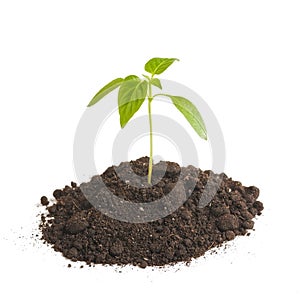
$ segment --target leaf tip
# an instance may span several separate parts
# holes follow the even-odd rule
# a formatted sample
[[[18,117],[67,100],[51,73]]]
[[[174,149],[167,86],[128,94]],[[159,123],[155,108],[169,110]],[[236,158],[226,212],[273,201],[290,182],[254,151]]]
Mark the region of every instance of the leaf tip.
[[[201,132],[201,135],[199,134],[201,138],[205,140],[206,142],[208,139],[208,138],[206,130],[205,130]]]
[[[124,122],[120,117],[120,126],[122,130],[125,126],[127,124],[125,123]]]

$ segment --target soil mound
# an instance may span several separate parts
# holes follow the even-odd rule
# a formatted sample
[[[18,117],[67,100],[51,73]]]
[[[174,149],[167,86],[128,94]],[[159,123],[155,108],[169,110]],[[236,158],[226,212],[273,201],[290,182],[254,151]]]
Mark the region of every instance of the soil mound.
[[[254,226],[254,217],[261,214],[264,205],[258,200],[259,189],[253,186],[247,187],[223,174],[214,174],[210,171],[202,171],[192,166],[182,167],[173,162],[161,162],[153,166],[153,180],[160,178],[156,184],[142,187],[138,186],[140,178],[147,175],[149,157],[143,157],[134,161],[121,163],[118,167],[110,167],[101,175],[94,176],[90,182],[84,183],[79,186],[73,182],[68,186],[54,191],[53,195],[55,199],[49,202],[45,195],[41,199],[41,203],[47,207],[47,213],[42,215],[40,228],[42,232],[42,239],[53,246],[54,250],[60,252],[67,258],[73,261],[82,261],[88,264],[114,264],[121,265],[132,264],[144,268],[148,266],[162,266],[179,262],[187,262],[204,254],[207,250],[221,245],[239,235],[246,235]],[[100,203],[104,203],[108,199],[107,190],[124,200],[136,203],[149,203],[169,194],[177,186],[183,186],[188,198],[179,208],[167,216],[155,221],[144,223],[133,223],[121,221],[109,217],[97,209],[88,201],[85,195],[93,195]],[[221,182],[216,194],[207,205],[201,205],[204,193],[209,196],[210,188],[207,184],[209,177],[216,181]],[[176,204],[177,196],[182,198],[182,189],[172,197]],[[132,181],[121,179],[129,176],[132,171]],[[99,187],[100,182],[107,188]]]

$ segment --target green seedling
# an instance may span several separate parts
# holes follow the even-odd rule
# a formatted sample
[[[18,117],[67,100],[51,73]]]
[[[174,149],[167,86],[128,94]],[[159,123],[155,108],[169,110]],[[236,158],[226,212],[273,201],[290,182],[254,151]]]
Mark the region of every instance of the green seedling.
[[[202,118],[199,112],[192,102],[181,96],[177,96],[166,94],[152,94],[152,86],[162,89],[161,81],[154,76],[162,73],[178,59],[174,58],[152,58],[146,63],[144,68],[148,75],[143,75],[144,79],[134,75],[130,75],[124,78],[118,78],[113,80],[103,87],[99,91],[92,99],[88,105],[89,107],[95,104],[104,97],[115,89],[119,88],[118,95],[118,107],[119,111],[121,128],[123,128],[138,110],[146,99],[148,100],[149,133],[150,139],[150,149],[148,175],[148,183],[151,184],[153,157],[153,135],[152,122],[151,105],[154,98],[158,96],[164,96],[170,98],[175,107],[181,112],[200,137],[207,140],[206,128]]]

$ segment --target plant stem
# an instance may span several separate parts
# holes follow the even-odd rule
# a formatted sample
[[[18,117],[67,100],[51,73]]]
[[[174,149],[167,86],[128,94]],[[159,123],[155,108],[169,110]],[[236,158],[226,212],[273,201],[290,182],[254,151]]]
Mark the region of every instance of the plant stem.
[[[152,95],[152,91],[151,82],[149,82],[148,97],[148,112],[149,122],[150,140],[150,153],[149,158],[148,177],[148,184],[151,184],[152,171],[153,161],[153,143],[152,124],[152,120],[151,107],[151,103],[153,99]]]

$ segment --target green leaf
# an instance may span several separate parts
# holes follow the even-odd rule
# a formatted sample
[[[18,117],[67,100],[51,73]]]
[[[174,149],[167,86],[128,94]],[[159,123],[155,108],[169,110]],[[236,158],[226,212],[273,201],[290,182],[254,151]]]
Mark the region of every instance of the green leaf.
[[[88,106],[89,107],[95,104],[112,91],[120,86],[124,80],[123,78],[117,78],[110,82],[98,91],[98,92],[92,99],[89,103]]]
[[[162,86],[160,80],[157,78],[152,78],[151,83],[153,85],[161,89],[162,89]]]
[[[139,79],[139,77],[135,75],[128,75],[127,78],[126,76],[124,80],[126,81],[130,80],[134,80]]]
[[[121,127],[123,128],[138,110],[144,101],[146,97],[147,93],[148,84],[146,80],[142,80],[139,78],[133,78],[130,80],[124,80],[119,90],[118,99],[120,122]]]
[[[184,116],[190,124],[200,137],[206,140],[207,140],[207,134],[205,125],[203,120],[199,112],[192,102],[183,97],[179,96],[166,95],[164,96],[168,96],[176,107]]]
[[[145,70],[153,75],[157,74],[161,74],[163,72],[175,61],[180,61],[176,58],[151,58],[145,65]]]

